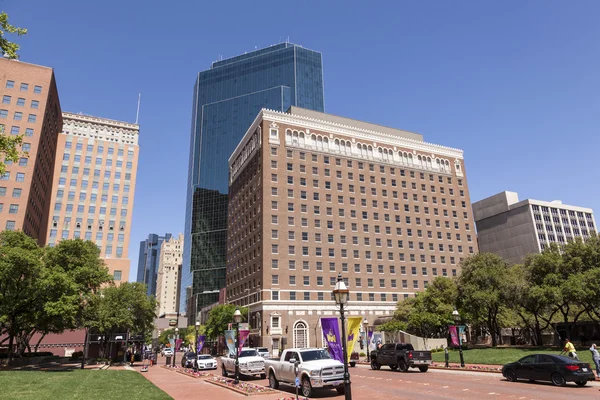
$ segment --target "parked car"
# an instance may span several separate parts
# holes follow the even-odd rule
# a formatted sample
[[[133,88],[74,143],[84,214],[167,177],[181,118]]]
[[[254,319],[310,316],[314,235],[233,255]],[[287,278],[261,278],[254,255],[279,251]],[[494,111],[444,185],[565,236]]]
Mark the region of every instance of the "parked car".
[[[265,358],[266,359],[270,357],[270,353],[267,347],[257,347],[255,349],[261,357]]]
[[[196,356],[194,352],[187,352],[182,355],[181,362],[181,364],[183,368],[193,368],[195,360],[194,362]]]
[[[197,356],[198,370],[217,369],[217,360],[211,356],[206,354],[201,354]]]
[[[526,379],[530,381],[549,381],[556,386],[565,386],[566,382],[574,382],[579,386],[585,386],[588,381],[595,381],[595,376],[589,364],[563,356],[548,354],[535,354],[526,356],[515,362],[504,365],[502,369],[502,374],[508,381],[515,382],[519,379]]]
[[[161,355],[164,356],[173,356],[173,350],[170,348],[165,348],[161,351]]]
[[[265,361],[254,348],[242,348],[242,349],[238,356],[239,370],[240,374],[248,376],[259,376],[264,379],[266,377],[265,372]],[[230,353],[229,357],[221,357],[222,367],[222,376],[228,376],[229,373],[234,374],[235,372],[235,355]]]
[[[411,343],[389,343],[384,345],[378,350],[371,352],[371,368],[378,371],[382,365],[387,365],[393,370],[397,369],[403,372],[407,372],[409,368],[417,368],[422,372],[426,372],[429,366],[432,362],[432,357],[430,351],[415,350]]]
[[[359,353],[357,352],[352,352],[350,357],[350,361],[349,363],[351,367],[355,367],[357,362],[359,361]]]
[[[344,367],[342,363],[332,359],[329,353],[326,349],[316,348],[309,348],[295,349],[294,348],[284,350],[280,360],[265,360],[265,370],[269,379],[269,386],[274,389],[278,388],[280,384],[295,386],[295,380],[298,376],[300,382],[302,395],[306,397],[311,397],[313,393],[313,388],[335,388],[340,394],[344,393],[343,379]],[[296,364],[298,362],[298,371],[297,375],[295,370]]]

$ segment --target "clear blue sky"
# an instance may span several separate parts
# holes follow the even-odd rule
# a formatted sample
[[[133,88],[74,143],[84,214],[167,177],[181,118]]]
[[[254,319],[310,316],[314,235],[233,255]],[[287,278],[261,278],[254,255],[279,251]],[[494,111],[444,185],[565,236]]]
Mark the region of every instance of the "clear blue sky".
[[[0,0],[0,9],[8,12],[12,23],[28,28],[29,34],[21,39],[21,60],[54,67],[63,110],[134,122],[138,91],[142,93],[140,153],[130,249],[131,277],[135,277],[139,242],[152,232],[177,234],[183,230],[193,84],[197,72],[208,68],[219,56],[228,57],[286,40],[323,52],[326,112],[423,133],[426,141],[464,149],[472,202],[507,189],[519,192],[520,198],[561,199],[566,203],[600,209],[599,161],[600,135],[600,1],[408,1],[263,1],[186,1],[115,0],[96,1]]]

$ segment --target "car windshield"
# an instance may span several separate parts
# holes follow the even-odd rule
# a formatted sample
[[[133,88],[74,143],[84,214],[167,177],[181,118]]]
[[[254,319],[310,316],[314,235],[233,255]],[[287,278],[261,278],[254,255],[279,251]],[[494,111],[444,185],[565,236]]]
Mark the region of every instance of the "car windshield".
[[[194,353],[192,352],[187,352],[189,353],[185,353],[185,357],[192,358],[194,357]]]
[[[198,358],[198,360],[210,360],[211,358],[211,356],[209,355],[199,355]]]
[[[247,357],[258,356],[257,352],[254,350],[243,350],[239,355],[239,357]]]
[[[308,350],[310,351],[305,351],[301,352],[301,357],[304,362],[318,360],[331,359],[330,354],[325,350]]]
[[[268,349],[266,348],[258,348],[257,351],[262,352],[268,352]]]

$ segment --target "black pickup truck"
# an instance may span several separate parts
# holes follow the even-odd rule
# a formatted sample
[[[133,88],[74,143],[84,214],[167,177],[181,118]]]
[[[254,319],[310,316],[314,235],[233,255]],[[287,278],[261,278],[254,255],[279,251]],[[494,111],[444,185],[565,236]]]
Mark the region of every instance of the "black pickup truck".
[[[387,365],[393,370],[398,369],[403,372],[407,372],[409,368],[417,368],[422,372],[426,372],[432,361],[431,351],[414,350],[412,344],[408,343],[390,343],[383,345],[379,350],[371,352],[371,368],[378,371],[382,365]]]

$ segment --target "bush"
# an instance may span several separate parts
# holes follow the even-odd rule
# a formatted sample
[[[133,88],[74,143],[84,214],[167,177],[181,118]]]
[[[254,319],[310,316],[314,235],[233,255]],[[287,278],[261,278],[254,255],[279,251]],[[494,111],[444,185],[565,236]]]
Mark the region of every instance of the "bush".
[[[75,352],[71,355],[72,360],[73,359],[78,359],[83,358],[83,351],[77,351]]]
[[[366,353],[362,352],[358,355],[361,357],[366,357]]]

